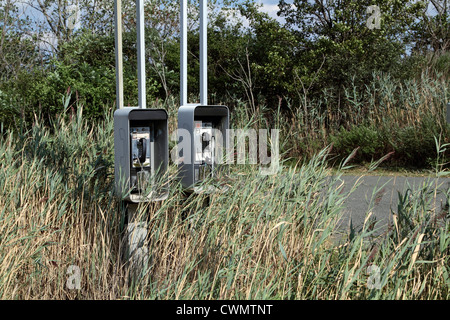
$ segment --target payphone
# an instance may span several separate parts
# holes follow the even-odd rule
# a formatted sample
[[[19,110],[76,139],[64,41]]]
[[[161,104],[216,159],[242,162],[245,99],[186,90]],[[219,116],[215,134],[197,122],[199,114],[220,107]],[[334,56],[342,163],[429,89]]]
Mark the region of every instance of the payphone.
[[[124,107],[123,98],[122,32],[121,1],[115,0],[115,39],[116,61],[116,100],[118,109],[114,113],[114,138],[115,160],[115,180],[116,194],[124,201],[128,203],[135,203],[161,200],[166,199],[168,194],[166,173],[168,166],[168,113],[162,109],[146,109],[145,68],[144,7],[144,0],[136,0],[137,27],[137,63],[138,85],[138,107]]]
[[[198,186],[206,179],[214,176],[224,168],[223,156],[228,147],[229,110],[226,106],[214,105],[208,105],[207,100],[207,0],[200,0],[200,103],[189,105],[187,97],[187,0],[181,0],[180,13],[180,95],[180,107],[178,113],[178,142],[186,138],[190,139],[190,151],[180,150],[179,175],[184,190],[198,192]],[[189,133],[189,137],[182,136],[186,133]]]
[[[148,237],[147,218],[149,214],[149,208],[138,203],[163,200],[168,198],[168,180],[167,172],[169,159],[168,144],[168,113],[162,109],[147,109],[146,97],[145,56],[145,41],[144,0],[136,0],[136,13],[138,94],[138,107],[124,107],[123,90],[122,22],[121,0],[115,0],[115,45],[116,67],[116,103],[117,109],[114,113],[114,142],[115,164],[115,192],[120,199],[119,203],[126,227],[124,235],[124,242],[127,250],[124,256],[134,271],[133,274],[138,275],[143,271],[149,259],[149,250],[145,242]]]
[[[156,200],[161,200],[167,198],[167,191],[164,187],[164,176],[167,169],[168,161],[168,116],[166,111],[162,109],[121,108],[115,111],[114,118],[115,176],[117,193],[126,201],[135,202],[142,202]]]
[[[212,106],[188,105],[179,107],[178,116],[178,128],[180,133],[189,133],[191,145],[190,151],[181,149],[179,153],[180,160],[179,165],[179,171],[182,186],[186,189],[196,192],[196,187],[202,183],[205,179],[217,177],[217,173],[224,170],[224,156],[228,146],[228,140],[227,129],[229,126],[229,112],[227,106]],[[179,135],[179,141],[185,138]]]

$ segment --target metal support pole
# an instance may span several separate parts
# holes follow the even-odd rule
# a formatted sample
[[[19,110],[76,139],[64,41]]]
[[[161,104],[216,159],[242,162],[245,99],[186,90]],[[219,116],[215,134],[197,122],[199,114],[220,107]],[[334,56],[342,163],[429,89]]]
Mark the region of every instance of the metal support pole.
[[[200,3],[200,105],[207,105],[207,8],[207,0],[201,0]]]
[[[187,94],[187,0],[181,0],[180,7],[180,106],[187,105],[188,101]]]
[[[144,25],[145,27],[144,14],[144,0],[136,0],[137,22],[137,49],[138,71],[138,104],[139,108],[146,108],[146,93],[145,70],[145,32]]]
[[[183,106],[188,104],[187,86],[187,13],[187,0],[181,0],[180,9],[180,105]],[[207,0],[200,0],[200,105],[207,105],[207,9]]]
[[[116,75],[116,108],[119,109],[123,108],[123,69],[122,46],[122,21],[121,4],[121,0],[115,0],[115,41]]]

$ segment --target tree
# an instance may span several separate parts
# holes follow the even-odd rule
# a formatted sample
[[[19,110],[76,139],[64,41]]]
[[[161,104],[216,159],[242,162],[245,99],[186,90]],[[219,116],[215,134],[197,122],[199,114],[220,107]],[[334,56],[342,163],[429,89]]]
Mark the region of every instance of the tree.
[[[278,103],[278,98],[289,94],[292,89],[292,81],[291,77],[296,45],[296,40],[290,31],[285,28],[276,20],[268,16],[268,14],[260,11],[258,5],[251,1],[247,1],[236,6],[241,17],[247,20],[249,26],[244,28],[241,19],[231,20],[225,16],[215,20],[209,31],[209,54],[212,62],[209,67],[214,77],[213,84],[220,95],[230,95],[234,98],[242,98],[248,101],[251,115],[256,113],[258,101],[258,97],[264,97],[271,106],[274,102]]]
[[[427,5],[421,14],[420,19],[413,24],[411,35],[411,41],[413,44],[413,50],[417,52],[426,53],[431,51],[438,54],[450,51],[450,1],[446,0],[440,1],[436,0],[427,1]],[[434,14],[429,14],[430,11]]]
[[[22,70],[30,70],[39,60],[37,49],[33,37],[29,33],[31,23],[28,17],[24,17],[20,11],[14,0],[0,0],[0,78],[4,80],[12,78],[16,78],[18,73]]]
[[[360,87],[371,78],[373,71],[389,71],[394,73],[401,67],[401,58],[407,53],[407,31],[420,15],[424,7],[424,3],[405,0],[382,0],[375,2],[368,0],[317,0],[313,1],[303,0],[294,0],[292,4],[288,4],[285,0],[280,0],[279,5],[280,10],[278,14],[286,18],[286,27],[293,32],[298,40],[298,55],[299,77],[306,86],[310,85],[319,70],[319,77],[313,86],[319,94],[324,87],[334,88],[336,96],[336,101],[340,101],[344,88],[352,84]],[[371,14],[367,12],[367,8],[375,3],[381,11],[381,24],[380,29],[371,29],[367,27],[367,21]]]
[[[146,3],[145,9],[146,15],[146,52],[152,70],[156,73],[160,80],[161,85],[164,91],[164,96],[167,100],[171,92],[171,88],[173,84],[173,78],[170,77],[174,74],[174,70],[169,69],[166,62],[169,50],[175,46],[177,41],[176,36],[179,30],[179,4],[172,1],[164,0],[154,0]]]

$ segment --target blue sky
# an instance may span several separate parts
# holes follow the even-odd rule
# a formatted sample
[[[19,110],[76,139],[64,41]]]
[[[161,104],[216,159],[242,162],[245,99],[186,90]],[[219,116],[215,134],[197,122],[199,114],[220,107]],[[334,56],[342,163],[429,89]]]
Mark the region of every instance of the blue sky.
[[[21,13],[30,17],[32,21],[38,22],[39,21],[44,21],[44,17],[42,13],[30,7],[26,2],[26,0],[18,0],[16,3]],[[277,16],[278,4],[279,0],[255,0],[262,5],[260,10],[267,13],[272,17],[280,21],[284,21],[284,19]],[[43,36],[46,42],[51,42],[54,46],[56,41],[50,32],[46,32]],[[48,44],[41,43],[44,49],[49,49]],[[79,22],[75,28],[79,27]],[[75,0],[72,2],[74,3],[77,1]],[[246,25],[245,21],[243,25]],[[35,1],[37,0],[30,0]]]
[[[284,21],[284,19],[277,16],[278,6],[279,0],[254,0],[258,3],[262,5],[261,9],[260,10],[269,14],[269,16],[274,18],[282,22]],[[19,8],[23,10],[26,9],[26,13],[30,15],[31,15],[32,20],[33,18],[38,20],[43,19],[43,18],[42,14],[30,8],[20,0],[18,1],[17,1]],[[431,15],[435,14],[434,10],[431,10],[432,6],[430,3],[428,13]],[[75,3],[76,1],[77,0],[72,1]],[[289,0],[286,2],[290,2]],[[178,1],[180,0],[175,0]]]
[[[278,5],[279,1],[277,0],[260,0],[257,2],[263,5],[262,10],[263,11],[268,13],[271,17],[278,18],[276,14],[278,10]]]
[[[285,19],[277,16],[278,6],[279,0],[255,0],[262,5],[260,10],[264,12],[268,13],[269,16],[274,18],[283,23]],[[31,19],[35,21],[38,20],[43,20],[43,17],[41,13],[37,11],[32,9],[26,5],[24,0],[18,0],[17,3],[20,11],[25,11],[25,14],[30,16]],[[47,41],[53,42],[51,33],[43,35],[45,36]],[[431,15],[437,14],[431,10],[432,6],[430,4],[428,12]],[[290,3],[290,0],[286,1]],[[245,21],[243,25],[246,25]],[[33,0],[31,1],[37,1]],[[174,1],[180,1],[176,0]]]
[[[278,10],[278,6],[279,0],[257,0],[257,2],[263,5],[262,10],[262,11],[266,12],[272,17],[277,19],[281,21],[283,21],[284,20],[276,15],[276,14]],[[431,15],[435,15],[437,13],[434,9],[430,2],[427,13]],[[285,1],[289,3],[291,1]]]

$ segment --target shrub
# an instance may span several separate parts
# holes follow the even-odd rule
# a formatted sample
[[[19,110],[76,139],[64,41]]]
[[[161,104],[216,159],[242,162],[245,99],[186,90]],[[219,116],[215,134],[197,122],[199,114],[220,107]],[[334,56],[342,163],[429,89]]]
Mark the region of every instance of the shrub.
[[[402,165],[421,168],[422,167],[426,167],[430,168],[434,166],[437,155],[436,148],[435,138],[444,137],[443,142],[448,143],[448,130],[446,126],[441,127],[438,121],[430,116],[427,116],[414,126],[401,127],[397,126],[392,127],[391,132],[391,143],[396,155],[399,165]],[[443,161],[446,163],[449,155],[448,151],[443,154]]]
[[[358,151],[353,160],[357,162],[366,161],[370,161],[373,159],[383,155],[384,147],[380,133],[373,127],[365,125],[355,126],[348,131],[343,128],[336,135],[332,135],[330,138],[333,145],[333,149],[338,155],[340,159],[347,157],[353,150],[359,147]]]

